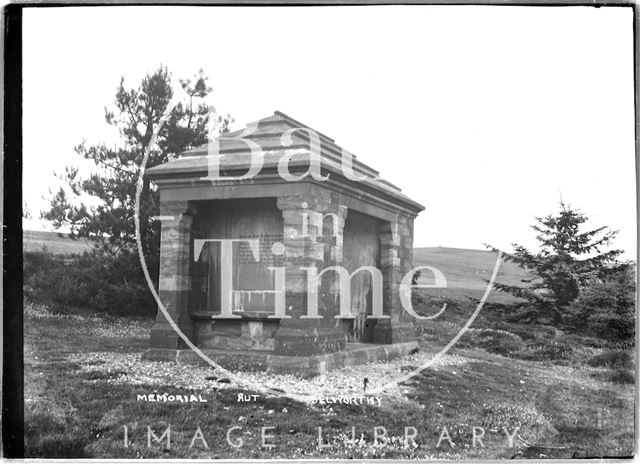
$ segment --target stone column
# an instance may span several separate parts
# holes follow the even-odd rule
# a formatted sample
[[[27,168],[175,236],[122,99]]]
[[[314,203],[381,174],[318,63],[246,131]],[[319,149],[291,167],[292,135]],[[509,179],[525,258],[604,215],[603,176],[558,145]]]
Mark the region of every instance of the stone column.
[[[416,335],[414,322],[409,314],[404,311],[400,299],[400,286],[403,276],[412,269],[413,219],[399,215],[395,221],[383,223],[379,235],[380,240],[381,268],[384,280],[383,293],[383,312],[391,317],[387,319],[378,319],[374,329],[374,343],[382,343],[386,344],[404,342],[413,340]]]
[[[161,201],[160,208],[161,216],[173,217],[173,219],[163,219],[161,229],[159,288],[159,296],[165,308],[173,320],[184,334],[192,341],[194,336],[194,326],[188,310],[189,295],[191,287],[189,271],[189,267],[192,250],[192,243],[191,228],[194,212],[189,210],[187,201],[179,201],[165,202]],[[151,348],[177,349],[186,347],[185,343],[169,324],[162,312],[158,310],[156,320],[151,330]]]
[[[323,285],[318,289],[318,318],[309,318],[307,312],[307,273],[303,267],[316,267],[319,274],[326,266],[341,262],[342,233],[346,208],[340,209],[337,201],[333,201],[329,191],[309,190],[307,194],[286,195],[278,198],[278,207],[282,212],[284,223],[284,264],[286,271],[286,281],[285,304],[287,318],[280,320],[280,326],[275,336],[275,353],[285,355],[307,356],[343,350],[346,342],[339,320],[334,317],[338,312],[338,307],[335,303],[335,295]],[[324,230],[322,218],[327,213],[337,214],[337,238],[327,241],[327,237],[323,235]],[[335,276],[321,279],[327,281]]]

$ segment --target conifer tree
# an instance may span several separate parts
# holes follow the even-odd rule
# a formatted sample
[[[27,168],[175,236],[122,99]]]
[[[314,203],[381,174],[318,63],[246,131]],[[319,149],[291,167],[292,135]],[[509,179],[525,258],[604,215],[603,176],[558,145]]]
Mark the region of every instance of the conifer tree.
[[[81,178],[77,167],[68,166],[62,177],[68,188],[62,188],[52,197],[50,209],[40,215],[50,221],[56,229],[67,227],[74,238],[86,237],[104,252],[113,255],[135,246],[135,232],[134,213],[136,186],[145,151],[150,143],[152,135],[174,94],[169,70],[161,65],[156,71],[146,76],[137,89],[126,89],[123,77],[115,93],[115,109],[105,109],[106,123],[118,129],[121,140],[119,146],[108,146],[103,143],[89,146],[84,142],[74,148],[78,155],[94,163],[97,170],[87,177]],[[184,150],[206,143],[209,130],[215,130],[219,133],[225,133],[231,118],[218,116],[211,122],[209,107],[205,101],[212,89],[207,84],[207,78],[201,70],[194,78],[179,80],[188,97],[174,107],[160,131],[146,164],[146,169],[174,159]],[[142,240],[146,253],[157,254],[159,243],[159,224],[151,222],[150,217],[158,214],[158,196],[145,181],[140,203],[140,219]]]
[[[536,218],[536,222],[531,228],[537,232],[536,238],[541,248],[535,253],[520,245],[513,243],[514,253],[504,253],[505,260],[515,263],[529,272],[529,278],[521,280],[523,285],[494,284],[497,289],[518,298],[518,302],[507,305],[493,305],[502,311],[505,318],[512,321],[527,322],[535,322],[558,325],[562,323],[568,306],[579,296],[582,289],[595,279],[605,279],[618,269],[617,258],[623,251],[615,249],[607,250],[617,233],[604,226],[589,230],[583,230],[588,217],[560,201],[560,211],[554,215]],[[496,247],[488,246],[492,250],[497,251]]]
[[[60,280],[65,281],[65,289],[55,300],[71,306],[77,305],[109,312],[151,315],[155,313],[155,302],[147,286],[136,247],[135,224],[135,206],[137,183],[145,153],[158,126],[174,95],[175,88],[171,84],[171,74],[165,66],[161,67],[144,77],[137,88],[126,88],[123,77],[115,93],[115,106],[111,109],[104,108],[106,123],[118,130],[121,142],[112,147],[102,143],[88,146],[84,141],[74,149],[79,156],[92,162],[94,168],[91,174],[82,174],[76,166],[68,166],[61,177],[66,185],[53,195],[50,208],[41,213],[41,217],[51,222],[55,229],[68,229],[72,238],[86,238],[93,247],[90,253],[75,257]],[[214,115],[206,100],[212,89],[207,84],[207,78],[201,70],[194,78],[179,80],[185,94],[180,97],[162,126],[147,159],[146,169],[173,160],[183,151],[206,143],[208,138],[226,132],[231,117]],[[160,223],[151,218],[159,213],[159,196],[152,184],[144,182],[139,205],[139,214],[143,251],[152,280],[157,283],[159,261]]]

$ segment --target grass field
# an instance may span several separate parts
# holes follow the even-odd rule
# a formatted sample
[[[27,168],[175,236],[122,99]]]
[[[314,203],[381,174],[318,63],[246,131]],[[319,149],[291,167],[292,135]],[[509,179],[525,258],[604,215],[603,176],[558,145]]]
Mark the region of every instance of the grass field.
[[[523,326],[497,330],[482,312],[471,329],[448,354],[445,362],[424,371],[381,396],[380,404],[313,404],[289,397],[261,394],[252,402],[237,402],[238,394],[259,394],[226,382],[211,368],[142,361],[141,354],[148,346],[151,320],[108,316],[79,309],[56,315],[44,306],[27,302],[24,321],[25,438],[28,457],[155,458],[353,458],[453,458],[476,459],[629,456],[633,451],[634,389],[632,364],[621,370],[612,366],[592,367],[592,360],[617,348],[597,339],[580,339],[555,331]],[[447,289],[427,289],[435,301],[449,300],[451,308],[440,319],[419,324],[421,355],[429,358],[455,336],[474,307],[467,297],[481,297],[494,265],[496,255],[486,251],[445,248],[417,248],[413,265],[428,265],[441,270],[447,279]],[[332,377],[311,381],[266,374],[261,378],[287,392],[287,385],[309,386],[319,392],[344,391],[344,395],[367,395],[360,387],[366,374],[375,385],[373,365],[368,370],[350,369],[336,377],[342,381],[330,384]],[[25,234],[25,249],[42,249],[61,254],[81,252],[86,245],[48,234]],[[165,403],[139,401],[137,396],[152,393],[200,395],[207,403]],[[415,357],[381,366],[386,375],[400,376],[417,367]],[[520,269],[508,264],[500,268],[499,281],[514,284],[524,275]],[[156,442],[149,430],[159,438],[170,427],[170,441]],[[262,446],[263,434],[274,436],[265,440],[274,447]],[[483,432],[482,446],[472,438]],[[318,445],[318,427],[323,437],[323,448]],[[388,441],[374,439],[384,431]],[[504,431],[514,435],[511,443]],[[452,442],[443,437],[445,428]],[[406,438],[415,433],[415,441]]]
[[[75,254],[82,253],[90,249],[90,245],[83,239],[72,239],[65,235],[61,236],[57,232],[35,231],[23,231],[23,248],[25,252],[36,251],[42,251],[43,249],[54,254]]]
[[[413,260],[414,266],[431,266],[441,271],[447,279],[447,287],[440,289],[428,289],[423,291],[435,297],[457,300],[469,298],[480,299],[485,291],[496,261],[497,254],[490,251],[441,247],[429,247],[427,248],[414,248],[414,255]],[[497,281],[508,285],[521,284],[521,279],[527,277],[527,273],[515,264],[503,261],[500,266]],[[513,300],[509,295],[492,292],[488,301],[501,303]]]
[[[259,393],[217,381],[213,369],[139,360],[147,346],[151,321],[86,313],[55,315],[42,306],[28,304],[25,315],[25,438],[28,457],[166,458],[445,458],[487,459],[520,457],[629,456],[633,446],[634,386],[606,380],[608,369],[590,367],[576,358],[566,365],[501,357],[476,348],[457,348],[450,354],[458,362],[425,371],[402,384],[395,392],[381,396],[380,405],[310,404],[285,397],[261,394],[255,402],[238,403],[237,395]],[[138,401],[138,394],[195,394],[207,399],[206,403],[157,403]],[[442,347],[443,331],[436,337],[423,335],[421,351],[432,354]],[[390,441],[374,445],[375,427],[384,427]],[[149,429],[158,437],[170,427],[170,443],[149,441]],[[473,426],[485,432],[482,445],[473,446]],[[263,426],[273,438],[266,440],[273,448],[262,447]],[[519,426],[511,447],[502,427],[510,434]],[[446,439],[436,446],[446,427],[453,447]],[[232,444],[244,443],[239,447],[231,446],[225,438],[232,427]],[[412,434],[416,433],[415,442],[404,442],[405,433]],[[318,448],[318,426],[322,432],[324,448]],[[205,440],[193,440],[199,426]],[[345,389],[345,396],[367,394]],[[279,377],[265,377],[265,382],[277,382]],[[415,367],[408,361],[401,371]],[[123,440],[126,426],[128,439],[127,446]],[[590,355],[603,351],[592,347]]]

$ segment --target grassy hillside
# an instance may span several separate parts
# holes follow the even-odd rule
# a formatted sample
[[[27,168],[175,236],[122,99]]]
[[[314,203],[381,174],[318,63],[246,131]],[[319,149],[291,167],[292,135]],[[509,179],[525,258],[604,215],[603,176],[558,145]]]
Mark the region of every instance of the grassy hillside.
[[[469,297],[480,299],[484,292],[496,261],[497,254],[489,251],[441,247],[414,248],[414,266],[431,266],[441,271],[447,279],[447,288],[441,289],[427,289],[422,291],[431,296],[459,300]],[[520,284],[521,279],[527,277],[526,271],[511,263],[502,261],[496,282],[507,284]],[[502,302],[512,301],[512,297],[493,291],[487,301]],[[429,278],[429,273],[425,271],[420,283],[433,283],[433,278]]]
[[[57,232],[35,231],[23,231],[23,248],[25,252],[40,251],[44,249],[49,252],[55,254],[78,254],[89,250],[90,246],[85,240],[81,239],[74,240],[65,235],[61,236]]]
[[[465,300],[469,297],[480,299],[484,292],[495,263],[496,254],[488,251],[442,247],[414,248],[414,266],[431,266],[441,271],[447,279],[447,288],[441,289],[427,289],[421,291],[430,296],[455,300]],[[44,249],[53,254],[68,254],[81,253],[90,249],[90,245],[83,239],[74,240],[66,236],[61,236],[55,232],[31,231],[24,231],[24,251],[39,251]],[[526,274],[522,269],[510,263],[502,262],[498,277],[499,282],[509,284],[517,284]],[[510,297],[493,291],[488,301],[499,302],[511,301]],[[432,283],[433,279],[426,271],[420,283]]]

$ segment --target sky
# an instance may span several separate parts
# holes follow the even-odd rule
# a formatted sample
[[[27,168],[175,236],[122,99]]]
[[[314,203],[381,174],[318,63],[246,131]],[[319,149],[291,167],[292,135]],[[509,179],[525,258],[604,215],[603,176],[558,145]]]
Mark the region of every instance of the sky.
[[[176,78],[189,77],[203,68],[214,90],[211,101],[219,111],[234,116],[234,130],[279,110],[330,137],[426,208],[415,221],[414,245],[482,249],[486,242],[509,251],[513,242],[535,248],[534,218],[558,212],[560,199],[590,217],[589,227],[605,225],[619,231],[615,244],[629,259],[636,258],[637,237],[634,132],[632,8],[612,7],[419,6],[413,5],[342,7],[91,7],[35,8],[25,10],[23,29],[23,197],[31,218],[24,221],[24,229],[52,230],[38,215],[62,184],[54,173],[62,173],[67,164],[89,169],[72,149],[82,141],[117,143],[117,135],[104,121],[104,107],[112,107],[116,88],[122,75],[127,86],[136,88],[142,77],[164,63]]]

